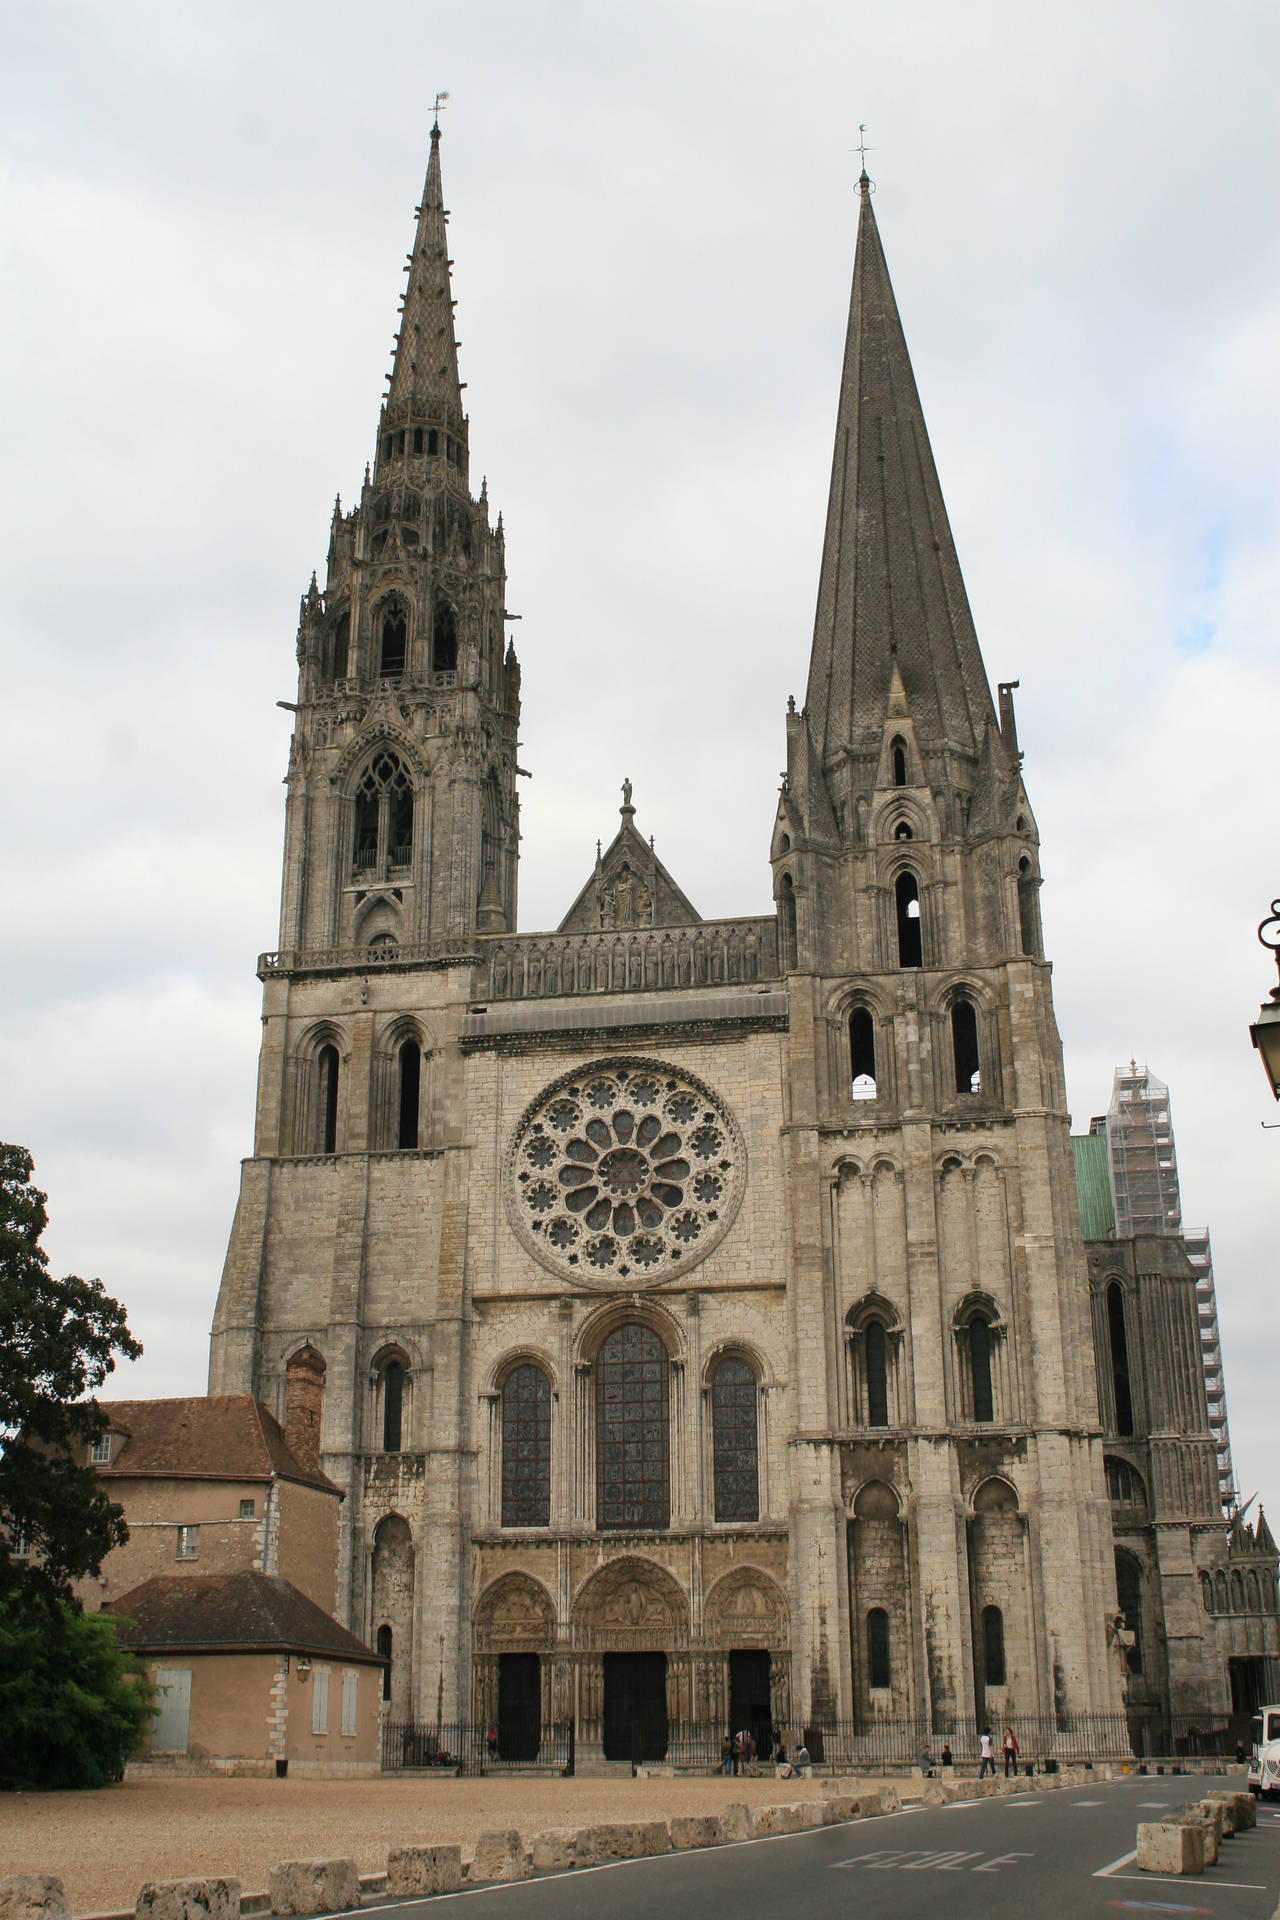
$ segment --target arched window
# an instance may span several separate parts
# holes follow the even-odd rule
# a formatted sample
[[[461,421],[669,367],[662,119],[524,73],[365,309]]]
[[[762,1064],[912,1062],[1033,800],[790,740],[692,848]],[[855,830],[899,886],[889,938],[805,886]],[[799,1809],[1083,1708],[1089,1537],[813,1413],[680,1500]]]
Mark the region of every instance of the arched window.
[[[669,1358],[662,1340],[652,1329],[636,1323],[624,1323],[607,1336],[596,1359],[597,1521],[598,1528],[667,1527],[670,1519],[669,1453]]]
[[[1133,1646],[1127,1650],[1126,1659],[1130,1671],[1136,1675],[1143,1672],[1142,1631],[1141,1569],[1134,1555],[1118,1550],[1115,1555],[1115,1564],[1118,1608],[1124,1617],[1124,1624],[1135,1636]]]
[[[731,1357],[721,1360],[714,1375],[711,1390],[713,1443],[714,1510],[716,1521],[756,1521],[759,1517],[757,1403],[757,1380],[751,1368],[743,1359]]]
[[[550,1521],[551,1441],[551,1396],[548,1378],[538,1365],[523,1362],[508,1374],[502,1388],[502,1526],[507,1527],[547,1526]]]
[[[962,997],[954,1002],[951,1009],[951,1023],[956,1092],[961,1095],[980,1092],[981,1084],[976,1011],[971,1001]]]
[[[409,1039],[401,1045],[398,1056],[399,1074],[399,1103],[397,1144],[400,1149],[416,1149],[419,1144],[419,1127],[421,1064],[421,1051],[417,1040]]]
[[[913,837],[912,829],[906,821],[901,821],[895,829],[894,836],[895,841],[910,841]]]
[[[870,1426],[883,1427],[888,1425],[887,1341],[885,1328],[881,1321],[873,1318],[866,1324],[864,1344],[867,1390],[867,1419]]]
[[[350,611],[344,611],[338,616],[334,626],[332,648],[332,679],[337,680],[346,679],[348,671],[348,664],[350,621]]]
[[[313,1347],[305,1346],[288,1359],[285,1371],[285,1442],[297,1460],[306,1467],[319,1467],[326,1369],[322,1356]]]
[[[454,672],[457,667],[457,641],[456,618],[453,610],[447,601],[440,599],[436,603],[433,625],[432,652],[432,669],[438,672]]]
[[[922,954],[921,914],[918,884],[914,875],[907,870],[899,875],[895,886],[899,965],[903,968],[919,968],[923,965]]]
[[[1006,1685],[1006,1671],[1003,1611],[996,1605],[987,1605],[982,1612],[982,1637],[984,1668],[984,1683],[986,1687],[1002,1687]]]
[[[391,1697],[391,1665],[393,1638],[391,1626],[384,1624],[377,1629],[375,1645],[376,1652],[387,1664],[383,1667],[381,1696],[384,1702],[389,1702]]]
[[[895,737],[891,744],[893,782],[896,787],[904,787],[907,783],[907,762],[905,744],[901,737]]]
[[[336,1153],[340,1062],[336,1047],[330,1043],[322,1047],[317,1058],[317,1131],[316,1150],[324,1154]]]
[[[401,677],[405,671],[407,648],[407,618],[404,608],[398,603],[392,603],[383,614],[381,630],[380,677],[384,679],[393,679]]]
[[[969,1348],[972,1400],[972,1417],[975,1422],[988,1423],[993,1422],[994,1412],[991,1360],[991,1327],[982,1314],[975,1314],[969,1323]]]
[[[1018,896],[1021,948],[1024,955],[1036,957],[1039,951],[1039,937],[1037,899],[1037,882],[1029,858],[1023,857],[1019,863]]]
[[[855,1008],[850,1017],[850,1041],[852,1084],[851,1091],[853,1100],[870,1100],[877,1096],[874,1020],[868,1008]]]
[[[889,1615],[885,1609],[877,1607],[868,1612],[866,1622],[868,1672],[868,1684],[871,1689],[889,1689],[891,1684]]]
[[[402,1434],[404,1371],[400,1361],[392,1359],[383,1367],[381,1379],[382,1417],[382,1449],[387,1452],[397,1452],[401,1450]]]
[[[792,876],[785,872],[781,878],[777,899],[780,970],[785,974],[796,966],[797,946],[797,913]]]
[[[412,779],[396,754],[383,750],[376,754],[360,780],[354,798],[353,864],[357,875],[381,874],[391,869],[408,867],[412,863],[414,795]]]
[[[1125,1320],[1123,1289],[1114,1280],[1107,1288],[1106,1299],[1117,1432],[1124,1437],[1134,1432],[1133,1411]]]
[[[1146,1490],[1142,1478],[1128,1462],[1108,1455],[1105,1462],[1109,1498],[1115,1504],[1146,1508]]]

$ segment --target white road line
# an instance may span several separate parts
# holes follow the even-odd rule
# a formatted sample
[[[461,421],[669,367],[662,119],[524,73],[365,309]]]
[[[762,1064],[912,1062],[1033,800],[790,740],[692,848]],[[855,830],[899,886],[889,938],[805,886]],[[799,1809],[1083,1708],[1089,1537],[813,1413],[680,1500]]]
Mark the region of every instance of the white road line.
[[[1092,1877],[1109,1877],[1113,1875],[1122,1867],[1136,1859],[1136,1848],[1121,1856],[1101,1869],[1095,1871]]]
[[[1074,1802],[1069,1804],[1076,1807],[1095,1807],[1103,1805],[1104,1801],[1091,1799]]]
[[[1235,1883],[1197,1877],[1192,1884],[1190,1876],[1159,1876],[1144,1872],[1135,1874],[1113,1874],[1111,1878],[1148,1884],[1169,1884],[1181,1887],[1186,1891],[1207,1892],[1218,1889],[1267,1891],[1266,1886],[1260,1883]]]
[[[1172,1803],[1166,1802],[1154,1802],[1149,1801],[1137,1803],[1138,1807],[1147,1809],[1158,1808],[1166,1808]]]

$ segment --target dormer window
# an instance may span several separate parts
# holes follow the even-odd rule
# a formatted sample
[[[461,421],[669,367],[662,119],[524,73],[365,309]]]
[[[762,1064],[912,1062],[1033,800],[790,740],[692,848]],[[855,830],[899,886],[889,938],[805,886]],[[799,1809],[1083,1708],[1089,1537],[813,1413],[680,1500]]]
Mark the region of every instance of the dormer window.
[[[110,1433],[105,1433],[95,1437],[91,1443],[89,1455],[91,1464],[97,1466],[105,1466],[111,1464],[112,1452],[112,1442]]]

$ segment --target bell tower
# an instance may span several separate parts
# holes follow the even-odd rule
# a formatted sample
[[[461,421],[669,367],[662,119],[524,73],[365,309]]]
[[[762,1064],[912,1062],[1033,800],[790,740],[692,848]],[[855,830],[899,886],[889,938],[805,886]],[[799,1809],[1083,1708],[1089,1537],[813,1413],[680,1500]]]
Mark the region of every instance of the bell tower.
[[[467,940],[476,930],[515,930],[518,838],[515,758],[519,711],[519,672],[513,651],[504,646],[505,561],[501,518],[491,527],[486,488],[472,496],[468,421],[462,404],[440,159],[440,129],[436,123],[400,313],[392,369],[380,412],[374,456],[353,511],[334,505],[323,594],[314,579],[302,602],[299,626],[297,724],[291,751],[280,940],[284,952],[396,944],[405,950]]]

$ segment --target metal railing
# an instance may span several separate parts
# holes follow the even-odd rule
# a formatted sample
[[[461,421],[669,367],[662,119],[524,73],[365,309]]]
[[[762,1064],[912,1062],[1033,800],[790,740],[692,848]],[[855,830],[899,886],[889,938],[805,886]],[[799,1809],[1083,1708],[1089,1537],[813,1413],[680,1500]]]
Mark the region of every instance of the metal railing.
[[[574,1730],[571,1723],[524,1726],[514,1730],[463,1723],[386,1720],[381,1727],[381,1765],[384,1771],[410,1771],[436,1769],[474,1775],[497,1771],[572,1773],[574,1761]]]

